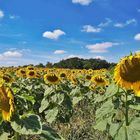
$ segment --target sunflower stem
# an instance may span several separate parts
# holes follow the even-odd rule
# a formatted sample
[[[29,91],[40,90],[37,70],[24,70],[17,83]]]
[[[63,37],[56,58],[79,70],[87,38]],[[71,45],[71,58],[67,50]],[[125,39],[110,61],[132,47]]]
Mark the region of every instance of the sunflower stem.
[[[130,125],[129,124],[128,117],[128,109],[129,111],[128,104],[128,92],[125,92],[125,118],[126,126]]]

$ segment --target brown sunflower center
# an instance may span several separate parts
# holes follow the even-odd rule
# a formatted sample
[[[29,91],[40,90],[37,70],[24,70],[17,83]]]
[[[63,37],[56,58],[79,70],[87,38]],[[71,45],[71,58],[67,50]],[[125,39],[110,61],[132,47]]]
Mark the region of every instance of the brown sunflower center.
[[[30,77],[31,76],[34,76],[35,75],[34,71],[33,71],[29,72]]]
[[[23,74],[25,74],[25,71],[23,70],[19,71]]]
[[[87,80],[90,80],[91,78],[90,74],[89,76],[88,74],[86,77]]]
[[[3,78],[6,82],[10,82],[10,77],[6,75],[4,75]]]
[[[60,74],[60,77],[64,77],[63,78],[67,76],[65,75],[67,74],[64,73]]]
[[[94,79],[96,80],[95,81],[99,83],[104,83],[105,82],[103,78],[98,77]]]
[[[55,82],[58,81],[58,77],[55,75],[49,75],[48,77],[47,75],[47,80],[51,82]]]
[[[125,81],[134,82],[140,81],[140,59],[138,58],[133,58],[130,62],[129,58],[127,61],[126,59],[123,65],[122,63],[122,66],[120,68],[120,75]]]

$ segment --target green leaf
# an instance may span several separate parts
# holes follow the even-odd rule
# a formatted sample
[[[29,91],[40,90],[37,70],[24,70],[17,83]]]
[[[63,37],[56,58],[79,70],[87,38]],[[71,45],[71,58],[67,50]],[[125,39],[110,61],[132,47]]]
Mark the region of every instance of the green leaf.
[[[95,98],[95,102],[98,102],[96,103],[104,101],[109,98],[110,98],[116,94],[117,92],[118,94],[118,86],[113,83],[111,84],[110,84],[106,91],[103,95],[98,95],[96,99]]]
[[[44,93],[44,96],[47,96],[54,92],[54,90],[52,86],[51,87],[47,87],[47,88]]]
[[[61,104],[64,100],[64,94],[62,93],[58,93],[56,94],[55,94],[51,97],[52,101],[53,102],[58,104],[61,105]]]
[[[140,105],[131,105],[133,104],[129,105],[129,106],[131,109],[140,110]]]
[[[8,140],[8,136],[11,134],[4,132],[1,134],[0,135],[0,140]]]
[[[49,102],[47,98],[45,96],[41,102],[41,105],[39,109],[39,113],[41,113],[49,106]]]
[[[106,116],[106,115],[111,113],[112,115],[114,111],[114,106],[112,102],[112,100],[109,100],[107,101],[103,104],[102,103],[101,108],[99,108],[96,112],[96,118],[99,119],[100,119]]]
[[[13,129],[17,132],[21,134],[29,135],[29,134],[31,135],[36,134],[40,134],[42,130],[41,122],[39,116],[35,115],[27,115],[29,116],[25,116],[21,118],[17,117],[18,116],[13,117],[14,119],[15,120],[11,122],[11,125]]]
[[[73,97],[72,102],[74,107],[78,102],[79,104],[79,100],[80,101],[84,98],[81,96],[79,97]]]
[[[123,126],[121,127],[120,128],[115,136],[114,140],[129,140],[127,138],[127,134],[126,127]]]
[[[113,138],[117,133],[118,129],[121,127],[119,123],[111,123],[109,131],[110,134]],[[122,124],[121,123],[121,125],[122,125]]]
[[[35,101],[34,97],[26,94],[22,94],[22,97],[28,101],[32,102],[33,105],[35,102]]]
[[[44,124],[42,127],[42,133],[38,136],[40,136],[40,140],[66,140],[63,138],[59,135],[58,135],[56,131],[49,127]]]
[[[140,118],[135,118],[137,117],[133,118],[131,122],[130,123],[130,127],[137,131],[140,131]]]
[[[45,117],[47,120],[47,122],[52,123],[56,118],[58,114],[58,108],[56,106],[55,108],[45,111],[46,116]]]
[[[140,136],[140,124],[139,126],[140,122],[140,118],[134,118],[129,122],[131,123],[127,126],[126,127],[125,122],[124,120],[123,124],[111,124],[110,128],[110,132],[109,130],[111,136],[112,136],[114,140],[122,140],[120,139],[125,140],[139,140]]]
[[[98,122],[97,123],[95,126],[92,127],[95,129],[99,129],[97,130],[102,131],[106,130],[107,123],[108,123],[107,119],[103,119],[105,120],[101,120]]]
[[[80,96],[81,94],[81,92],[80,87],[77,87],[73,89],[70,93],[71,96]]]
[[[112,83],[112,85],[111,83],[104,94],[105,95],[104,99],[110,98],[111,97],[115,95],[118,91],[118,86],[116,84]]]

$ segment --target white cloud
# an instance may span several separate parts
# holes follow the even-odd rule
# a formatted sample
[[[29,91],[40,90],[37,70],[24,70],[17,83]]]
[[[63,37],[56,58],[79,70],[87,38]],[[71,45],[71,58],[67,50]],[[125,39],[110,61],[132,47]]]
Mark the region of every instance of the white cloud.
[[[136,19],[130,19],[126,21],[126,25],[133,24],[137,24],[137,23]]]
[[[105,57],[101,56],[95,56],[96,59],[105,59]]]
[[[93,0],[72,0],[72,3],[76,4],[80,4],[86,6],[93,2]]]
[[[94,44],[86,45],[86,49],[87,47],[89,49],[91,53],[104,53],[109,51],[107,49],[115,45],[119,45],[119,43],[108,42],[104,42],[102,43],[98,43]]]
[[[126,25],[122,23],[117,23],[113,25],[115,26],[114,27],[122,28]]]
[[[97,28],[90,25],[84,25],[82,30],[81,31],[89,33],[92,32],[96,33],[101,32],[101,28]]]
[[[136,40],[140,41],[140,33],[139,33],[135,35],[134,38]]]
[[[122,28],[127,26],[131,24],[136,25],[137,23],[136,19],[130,19],[128,20],[124,23],[116,23],[115,22],[114,27]]]
[[[106,27],[113,21],[109,18],[105,18],[106,21],[99,24],[98,26],[101,27]]]
[[[1,54],[0,55],[0,60],[3,60],[15,58],[19,58],[23,56],[22,52],[16,50],[14,51],[7,51]]]
[[[4,17],[4,13],[1,9],[0,11],[0,18],[3,18]]]
[[[101,56],[95,56],[91,55],[93,56],[87,55],[89,56],[81,55],[76,55],[72,54],[68,56],[63,59],[67,59],[76,57],[86,59],[92,59],[90,58],[97,59],[105,59],[105,57]]]
[[[84,57],[80,55],[76,55],[70,54],[72,55],[67,56],[65,59],[77,57],[79,58],[83,58]]]
[[[66,33],[59,29],[54,30],[53,32],[49,31],[47,31],[43,33],[43,37],[50,39],[56,40],[61,36],[66,34]]]
[[[56,50],[55,49],[54,54],[63,54],[67,52],[63,50],[62,50]]]
[[[10,20],[11,19],[16,19],[21,17],[14,15],[13,15],[9,15]]]

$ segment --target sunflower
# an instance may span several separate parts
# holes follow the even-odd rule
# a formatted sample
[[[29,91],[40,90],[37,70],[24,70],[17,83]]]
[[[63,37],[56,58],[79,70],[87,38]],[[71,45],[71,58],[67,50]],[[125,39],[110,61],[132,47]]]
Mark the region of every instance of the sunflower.
[[[89,88],[91,91],[95,91],[96,87],[95,85],[90,85]]]
[[[26,76],[29,78],[36,78],[36,71],[34,70],[29,70],[26,72]]]
[[[90,81],[92,76],[88,74],[89,75],[86,75],[85,79],[88,81]]]
[[[59,81],[58,75],[57,77],[56,74],[51,74],[53,73],[49,74],[45,74],[44,76],[44,79],[45,83],[50,84],[57,84]]]
[[[93,73],[93,69],[88,69],[87,72],[88,74],[92,74]]]
[[[16,76],[19,77],[26,77],[26,71],[23,69],[17,69],[16,72]]]
[[[122,59],[121,60],[117,65],[114,72],[114,78],[117,84],[119,85],[123,88],[128,89],[126,90],[132,89],[136,95],[140,97],[140,54],[137,54],[133,55],[127,56]]]
[[[2,79],[5,81],[3,82],[9,83],[13,81],[12,77],[8,74],[3,74]]]
[[[65,80],[63,79],[67,79],[67,73],[65,72],[60,72],[59,77],[61,78],[59,79]]]
[[[12,114],[14,111],[14,99],[11,89],[7,87],[2,86],[1,88],[0,86],[0,109],[2,113],[3,120],[8,121],[10,121],[10,117],[11,119]]]
[[[33,66],[30,66],[26,67],[27,72],[29,70],[34,70],[34,67]]]
[[[78,83],[77,77],[76,74],[72,74],[70,77],[70,80],[73,85],[77,85]]]
[[[108,82],[103,76],[97,75],[95,77],[94,75],[91,79],[91,82],[95,84],[97,86],[104,86],[108,85]]]

